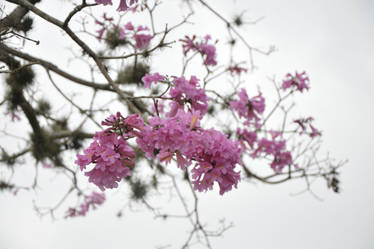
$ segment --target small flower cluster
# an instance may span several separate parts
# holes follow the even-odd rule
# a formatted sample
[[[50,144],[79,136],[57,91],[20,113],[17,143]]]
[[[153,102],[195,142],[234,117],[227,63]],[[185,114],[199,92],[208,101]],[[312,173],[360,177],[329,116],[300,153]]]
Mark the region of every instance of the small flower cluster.
[[[136,28],[134,26],[131,22],[128,22],[124,27],[124,28],[120,30],[120,39],[124,39],[128,33],[129,33],[131,37],[135,40],[135,48],[141,50],[149,46],[151,39],[153,38],[152,35],[144,33],[144,32],[149,31],[149,28],[141,25]]]
[[[79,165],[82,171],[91,163],[95,164],[93,169],[84,174],[89,177],[89,181],[96,185],[103,191],[107,188],[114,188],[118,187],[118,182],[124,178],[131,175],[131,169],[134,165],[135,152],[127,143],[123,137],[107,129],[102,132],[97,132],[94,137],[94,141],[90,144],[89,148],[85,149],[83,155],[78,154],[75,163]]]
[[[100,21],[96,19],[94,23],[102,27],[100,29],[95,32],[98,33],[97,38],[100,42],[102,38],[104,34],[104,33],[107,29],[108,22],[109,24],[110,25],[114,25],[112,24],[113,18],[107,16],[105,12],[103,15],[102,21],[101,19]]]
[[[251,155],[254,158],[258,157],[259,155],[264,154],[267,156],[273,156],[273,160],[270,165],[273,170],[277,172],[281,172],[284,167],[288,165],[293,165],[293,161],[292,157],[291,152],[286,150],[286,141],[282,139],[278,139],[281,133],[279,132],[270,132],[272,137],[271,141],[270,139],[262,138],[256,141],[252,141],[252,149],[256,142],[256,148]],[[297,167],[296,165],[293,166]]]
[[[239,64],[235,64],[237,65],[229,66],[228,69],[231,74],[232,75],[236,74],[237,75],[241,75],[242,72],[246,72],[244,73],[248,72],[248,69],[240,66]]]
[[[127,10],[136,3],[139,1],[137,0],[130,0],[129,5],[127,4],[126,0],[120,0],[120,2],[119,6],[117,10],[120,11],[125,11]],[[108,5],[113,5],[112,0],[95,0],[95,1],[97,4]]]
[[[162,162],[169,163],[175,156],[178,167],[184,170],[194,162],[196,163],[191,170],[192,174],[192,183],[197,191],[202,191],[213,188],[214,182],[217,182],[220,188],[220,195],[236,187],[240,177],[240,173],[235,171],[235,166],[241,162],[241,149],[238,142],[233,142],[220,132],[213,129],[206,130],[200,127],[199,118],[201,113],[194,110],[186,112],[180,107],[174,116],[165,118],[153,117],[148,120],[150,125],[146,125],[139,114],[130,115],[125,118],[119,113],[110,116],[101,124],[111,126],[106,131],[96,133],[94,141],[88,149],[84,150],[84,155],[77,155],[77,163],[83,171],[88,163],[96,163],[95,169],[85,174],[90,177],[89,181],[95,183],[102,191],[106,188],[113,188],[118,186],[118,181],[131,174],[130,167],[134,165],[133,159],[135,155],[134,151],[128,146],[124,139],[135,137],[138,145],[148,158],[153,159],[157,158]]]
[[[104,193],[98,193],[94,191],[91,195],[85,195],[84,198],[84,202],[79,206],[79,210],[78,208],[69,208],[66,213],[65,218],[70,218],[80,216],[85,216],[87,212],[91,209],[96,209],[97,206],[103,204],[106,198]]]
[[[146,75],[142,77],[142,81],[143,81],[145,89],[146,88],[150,88],[152,83],[156,83],[164,80],[165,78],[165,77],[156,72],[157,73],[151,74],[153,75],[149,74],[146,74]]]
[[[169,97],[173,100],[170,104],[171,109],[167,116],[171,117],[175,116],[179,109],[184,109],[184,107],[187,103],[189,106],[189,110],[198,113],[199,118],[202,118],[206,113],[208,109],[208,98],[205,93],[204,89],[200,88],[199,79],[195,76],[191,76],[189,80],[182,76],[183,77],[174,77],[172,81],[173,85],[170,89],[169,93]],[[146,74],[142,79],[145,88],[150,88],[151,84],[159,82],[166,79],[166,77],[161,75],[158,72],[153,74]]]
[[[208,109],[208,102],[207,104],[208,99],[205,93],[204,89],[200,88],[197,77],[193,76],[190,77],[190,80],[186,80],[183,76],[181,77],[174,77],[173,84],[175,85],[170,89],[169,94],[174,101],[170,103],[171,109],[169,116],[173,116],[177,113],[178,109],[183,108],[185,104],[189,104],[192,110],[200,113],[199,117],[204,116]]]
[[[156,157],[162,162],[169,163],[175,155],[178,167],[185,170],[194,160],[196,163],[191,171],[195,190],[204,191],[213,188],[214,182],[219,184],[221,194],[232,189],[232,185],[236,187],[241,175],[234,170],[236,164],[241,162],[240,156],[241,152],[239,144],[230,140],[222,133],[213,129],[205,130],[199,127],[198,115],[193,112],[185,112],[180,108],[175,116],[163,119],[158,117],[154,117],[149,120],[149,126],[143,128],[141,135],[137,138],[137,142],[140,148],[145,152],[147,157],[153,159]]]
[[[116,31],[114,35],[121,41],[126,41],[126,38],[132,39],[134,42],[133,46],[135,49],[142,50],[148,47],[153,37],[152,35],[148,34],[149,28],[141,25],[136,27],[129,21],[122,29],[113,23],[113,18],[107,17],[105,12],[102,20],[95,20],[95,23],[100,26],[100,29],[96,31],[98,33],[97,37],[100,42],[103,37],[105,32],[112,29]]]
[[[309,77],[306,74],[306,72],[298,73],[296,71],[294,77],[292,74],[288,73],[283,81],[281,88],[284,90],[286,90],[292,87],[296,88],[297,91],[303,92],[304,89],[308,90],[309,88],[309,84],[308,86],[309,81]]]
[[[191,39],[189,36],[185,36],[185,39],[180,39],[180,41],[184,43],[182,46],[183,52],[185,56],[187,55],[189,51],[196,51],[202,54],[202,55],[204,59],[204,64],[208,66],[214,66],[217,64],[216,57],[216,49],[214,45],[210,44],[208,44],[211,39],[211,35],[206,35],[203,40],[199,41],[196,41],[196,36],[194,35]]]
[[[238,128],[236,134],[239,141],[243,150],[247,149],[248,147],[246,146],[249,146],[250,149],[253,149],[255,144],[257,141],[257,134],[256,132],[252,132],[245,129],[242,129]]]
[[[259,115],[260,115],[264,112],[265,108],[265,100],[260,92],[257,96],[250,98],[249,100],[249,98],[245,90],[246,89],[240,89],[242,90],[238,93],[239,99],[240,100],[234,100],[230,102],[230,106],[232,110],[236,110],[238,113],[239,117],[242,117],[246,119],[245,123],[244,124],[248,125],[252,123],[252,121],[254,121],[254,125],[258,128],[260,126],[259,122],[260,118]]]
[[[302,131],[301,130],[300,134],[307,134],[312,138],[323,135],[321,133],[321,132],[316,129],[311,123],[314,119],[311,117],[307,117],[309,118],[303,118],[295,120],[294,119],[294,123],[298,124]],[[310,132],[307,131],[307,126],[309,126],[310,130]]]

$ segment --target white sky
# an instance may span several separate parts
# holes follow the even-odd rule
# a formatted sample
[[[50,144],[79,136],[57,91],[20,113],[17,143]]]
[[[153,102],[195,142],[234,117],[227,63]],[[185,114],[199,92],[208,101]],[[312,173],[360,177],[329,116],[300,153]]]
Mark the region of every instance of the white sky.
[[[248,9],[246,16],[252,19],[265,15],[264,20],[255,26],[247,27],[245,33],[249,41],[264,47],[271,43],[277,46],[278,52],[269,57],[257,57],[258,76],[249,76],[250,80],[261,81],[266,76],[276,75],[280,79],[287,71],[306,70],[311,78],[311,91],[298,103],[304,111],[315,117],[317,126],[323,130],[324,147],[337,159],[349,159],[349,163],[341,169],[342,193],[337,195],[328,190],[322,181],[315,185],[315,192],[324,199],[321,203],[308,193],[296,196],[289,195],[303,189],[303,182],[299,181],[275,186],[241,183],[237,189],[221,197],[216,193],[200,194],[202,205],[202,215],[213,228],[217,220],[224,217],[229,222],[233,222],[235,227],[225,233],[223,237],[211,240],[215,249],[253,248],[258,249],[284,248],[291,249],[329,249],[374,248],[374,195],[372,191],[374,184],[373,154],[374,144],[373,100],[374,86],[372,78],[374,62],[374,2],[369,0],[317,0],[313,1],[299,0],[277,0],[227,1],[213,1],[219,11],[229,17],[237,10]],[[118,196],[84,218],[51,222],[48,217],[41,219],[37,217],[32,207],[33,193],[20,192],[17,197],[6,194],[0,194],[0,249],[45,249],[88,248],[92,249],[147,248],[170,244],[175,248],[183,243],[189,229],[188,225],[177,220],[165,222],[153,220],[148,212],[126,212],[122,219],[116,218],[115,213],[122,202]],[[55,189],[47,189],[51,194]]]

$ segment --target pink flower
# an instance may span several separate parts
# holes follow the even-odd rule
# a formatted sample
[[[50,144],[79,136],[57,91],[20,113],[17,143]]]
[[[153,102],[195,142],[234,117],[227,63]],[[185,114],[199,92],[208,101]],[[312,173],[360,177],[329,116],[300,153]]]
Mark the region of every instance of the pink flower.
[[[253,119],[256,127],[258,127],[260,118],[258,117],[264,112],[265,106],[265,100],[260,92],[259,95],[258,95],[250,99],[249,98],[245,90],[246,89],[240,89],[242,90],[238,93],[239,99],[240,100],[234,100],[230,102],[230,105],[231,109],[236,110],[238,113],[239,117],[242,117],[246,119],[246,123],[249,124]]]
[[[126,0],[120,0],[120,2],[119,6],[117,10],[120,11],[124,11],[128,10],[131,5],[133,5],[139,1],[137,0],[130,0],[129,5],[128,6]],[[98,4],[108,5],[112,5],[112,1],[110,0],[96,0],[94,1]]]
[[[227,136],[216,130],[212,129],[206,130],[200,127],[200,111],[192,109],[186,113],[182,108],[178,108],[174,116],[165,118],[161,118],[157,116],[149,118],[147,125],[139,114],[132,114],[125,118],[119,113],[110,116],[101,123],[110,127],[104,131],[96,133],[94,140],[82,155],[77,155],[76,162],[83,171],[89,163],[95,164],[91,171],[84,173],[89,177],[89,181],[95,183],[102,191],[106,188],[114,188],[118,186],[118,182],[131,174],[131,169],[134,165],[135,152],[126,142],[125,138],[136,136],[136,141],[138,145],[148,158],[153,159],[157,158],[161,162],[170,163],[175,155],[178,167],[184,170],[191,164],[195,163],[192,169],[192,183],[197,191],[212,189],[215,182],[219,185],[221,195],[235,187],[240,179],[240,173],[235,170],[236,165],[241,163],[241,149],[239,143],[229,140]],[[190,82],[179,78],[184,84],[188,83],[195,88],[198,84],[196,77],[191,77]],[[75,210],[69,210],[69,215],[73,216],[77,214]],[[83,213],[88,210],[87,205],[82,207]]]
[[[106,26],[107,23],[112,24],[113,18],[107,16],[105,12],[103,15],[103,21],[95,20],[95,24],[99,25],[100,26],[102,27],[100,29],[96,31],[98,34],[97,38],[100,42],[102,38],[104,33],[105,32],[107,27]],[[104,0],[103,2],[105,2]],[[111,2],[110,3],[111,5]]]
[[[125,29],[130,30],[134,30],[134,27],[132,23],[130,22],[129,22],[125,25]]]
[[[70,218],[78,216],[85,216],[87,212],[91,209],[96,209],[97,207],[98,206],[103,204],[106,198],[104,193],[98,193],[94,191],[89,195],[85,195],[84,198],[84,202],[78,207],[80,208],[69,208],[67,211],[67,215],[66,213],[65,218]]]
[[[92,169],[84,174],[89,177],[89,181],[96,185],[103,191],[107,188],[114,188],[118,187],[118,182],[124,178],[131,175],[131,169],[134,165],[135,152],[127,143],[122,136],[118,136],[116,133],[112,133],[108,131],[104,131],[102,132],[97,132],[94,137],[94,140],[91,144],[88,149],[84,150],[84,155],[77,155],[77,160],[74,162],[79,165],[82,172],[90,162],[96,165]]]
[[[315,127],[310,124],[311,125],[309,125],[311,129],[311,133],[309,133],[309,136],[312,138],[319,136],[320,136],[323,134],[315,128]]]
[[[112,5],[112,1],[110,0],[96,0],[94,1],[98,4],[108,5]]]
[[[248,131],[245,129],[242,130],[238,128],[237,131],[237,136],[239,141],[242,146],[243,149],[246,148],[245,142],[248,144],[251,149],[255,148],[254,147],[254,145],[257,141],[257,134],[256,132],[252,132]]]
[[[295,72],[295,76],[292,76],[289,72],[286,76],[286,78],[284,81],[283,79],[283,83],[281,87],[283,90],[287,90],[288,88],[295,87],[297,91],[303,92],[304,89],[308,90],[309,88],[308,84],[309,82],[309,78],[306,74],[306,72],[299,73]]]
[[[149,45],[152,38],[153,38],[152,35],[142,34],[134,34],[134,36],[136,44],[135,46],[136,48],[141,50],[145,48]]]
[[[286,141],[280,138],[280,132],[272,131],[271,134],[273,140],[269,140],[265,138],[260,139],[257,143],[257,147],[255,151],[250,155],[254,158],[261,154],[265,154],[265,156],[273,156],[273,160],[270,166],[275,172],[280,173],[285,166],[290,165],[294,165],[294,167],[298,167],[293,163],[291,152],[286,150]]]
[[[134,25],[130,22],[128,22],[120,32],[120,39],[124,39],[127,34],[132,34],[132,37],[131,38],[135,40],[135,48],[141,50],[149,46],[150,42],[153,37],[152,35],[148,34],[140,33],[149,30],[149,28],[140,25],[135,29]],[[130,31],[131,32],[126,32],[126,31]]]
[[[193,180],[194,188],[199,191],[204,191],[210,189],[212,189],[214,182],[218,182],[220,189],[220,193],[221,195],[235,187],[240,179],[240,173],[235,171],[235,165],[241,163],[240,154],[241,156],[241,150],[239,144],[230,140],[222,133],[213,129],[201,130],[199,142],[196,146],[196,150],[194,154],[194,157],[197,162],[195,166],[191,171]]]
[[[119,6],[117,10],[120,11],[125,11],[129,9],[129,7],[126,2],[126,0],[120,0],[120,2]],[[130,6],[138,2],[138,0],[130,0],[129,6],[130,4]]]
[[[185,56],[190,51],[196,51],[202,54],[202,55],[204,59],[204,64],[207,65],[214,66],[217,64],[216,57],[216,49],[214,45],[208,43],[211,38],[210,35],[205,35],[204,40],[200,41],[199,42],[195,41],[196,37],[195,34],[191,39],[189,36],[185,36],[185,39],[179,39],[185,44],[182,44],[182,49]]]
[[[294,119],[294,123],[297,123],[300,127],[303,130],[299,133],[302,134],[307,134],[312,138],[322,135],[320,131],[315,128],[311,123],[313,120],[312,116],[307,118],[303,118],[295,120]],[[309,133],[307,130],[307,125],[308,125],[311,131]]]
[[[124,135],[126,137],[131,137],[136,136],[139,132],[144,126],[144,121],[140,114],[132,114],[124,118],[119,111],[116,115],[111,115],[103,121],[102,120],[102,125],[111,127],[107,129],[107,132],[110,132]]]
[[[190,165],[195,161],[195,165],[191,171],[192,175],[194,188],[199,191],[204,191],[212,188],[215,181],[220,187],[220,195],[237,186],[240,176],[239,172],[235,171],[235,165],[241,162],[240,156],[241,150],[238,143],[230,140],[222,133],[213,129],[205,130],[201,128],[198,120],[196,114],[179,109],[175,116],[164,119],[157,117],[153,117],[149,119],[150,126],[144,128],[137,140],[138,145],[146,154],[146,156],[152,159],[156,157],[162,162],[169,163],[175,154],[178,167],[184,169]]]
[[[142,77],[142,80],[144,84],[145,89],[146,88],[150,88],[150,87],[152,83],[156,83],[160,81],[162,81],[166,78],[165,77],[156,72],[157,73],[151,74],[153,75],[147,74],[146,75]]]
[[[290,152],[288,151],[285,152],[274,154],[274,158],[271,164],[271,168],[275,171],[279,173],[281,172],[284,167],[288,165],[292,165],[293,163],[292,157]]]
[[[208,98],[205,93],[204,89],[201,89],[198,82],[199,81],[195,76],[191,76],[189,81],[183,77],[175,77],[173,81],[174,85],[169,92],[170,96],[175,102],[171,102],[171,111],[169,112],[169,116],[174,116],[179,108],[183,108],[185,104],[189,105],[191,110],[200,112],[200,118],[205,115],[208,109],[208,103],[207,105]]]
[[[248,70],[247,68],[241,67],[239,65],[236,65],[228,67],[228,69],[231,74],[232,75],[236,74],[239,75],[243,72],[247,72]]]

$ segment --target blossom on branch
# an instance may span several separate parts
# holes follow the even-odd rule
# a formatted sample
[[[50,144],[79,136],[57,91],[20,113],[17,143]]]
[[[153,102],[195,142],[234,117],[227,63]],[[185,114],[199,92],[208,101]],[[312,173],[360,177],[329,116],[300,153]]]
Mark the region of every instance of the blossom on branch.
[[[191,110],[195,111],[200,113],[199,118],[202,118],[206,113],[208,109],[208,98],[205,93],[204,89],[200,88],[199,81],[197,77],[193,76],[190,77],[190,80],[186,80],[184,76],[180,77],[174,77],[173,81],[174,85],[169,92],[170,97],[174,100],[170,105],[171,106],[171,110],[168,115],[173,117],[177,113],[178,109],[183,108],[185,104],[189,104]]]
[[[134,165],[135,152],[127,143],[122,136],[119,136],[115,133],[107,131],[97,132],[94,137],[94,141],[90,144],[89,148],[85,149],[83,155],[78,154],[75,163],[79,165],[82,171],[87,168],[85,167],[92,163],[96,165],[90,170],[84,174],[89,177],[89,181],[96,185],[103,191],[107,188],[114,188],[118,187],[118,182],[124,178],[131,175],[131,169]]]
[[[200,53],[203,56],[204,60],[204,64],[208,66],[214,66],[217,64],[216,57],[216,49],[214,45],[210,44],[208,44],[209,40],[211,40],[211,36],[210,35],[206,35],[203,40],[199,41],[195,41],[196,37],[195,34],[191,39],[189,36],[185,36],[185,39],[180,39],[180,41],[184,43],[182,46],[183,52],[185,56],[187,55],[189,51],[196,51]]]
[[[67,215],[66,213],[65,218],[70,218],[78,216],[85,216],[89,209],[96,209],[97,207],[98,206],[103,204],[106,199],[104,193],[99,193],[94,191],[89,195],[85,195],[84,198],[84,202],[79,206],[79,210],[78,208],[69,208],[67,211]]]
[[[309,81],[309,77],[307,76],[305,71],[301,73],[298,73],[296,71],[294,77],[292,74],[288,73],[283,81],[281,88],[284,90],[287,90],[288,88],[295,87],[297,91],[303,92],[304,89],[309,90],[309,84],[308,86]]]
[[[255,125],[257,129],[260,125],[259,122],[260,118],[259,115],[260,115],[264,112],[265,108],[265,100],[262,95],[262,93],[260,93],[256,96],[249,99],[249,98],[245,90],[246,89],[240,89],[242,90],[238,93],[239,99],[240,100],[234,100],[230,102],[230,105],[231,109],[237,111],[239,117],[242,117],[246,119],[245,124],[247,125],[251,124],[253,120]]]
[[[120,0],[119,6],[117,10],[120,11],[125,11],[129,9],[130,7],[131,6],[138,2],[138,0],[130,0],[128,5],[126,0]],[[95,1],[97,4],[108,5],[113,5],[112,0],[95,0]]]
[[[301,130],[300,134],[307,134],[312,138],[323,135],[322,134],[322,133],[314,127],[311,123],[314,119],[311,117],[307,117],[309,118],[302,118],[295,120],[294,119],[294,123],[298,124],[302,131]],[[308,133],[307,129],[307,126],[309,126],[310,130]]]
[[[165,79],[165,77],[156,72],[157,73],[151,74],[153,75],[147,74],[146,75],[142,77],[142,81],[143,81],[145,89],[146,88],[150,88],[152,83],[156,83]]]

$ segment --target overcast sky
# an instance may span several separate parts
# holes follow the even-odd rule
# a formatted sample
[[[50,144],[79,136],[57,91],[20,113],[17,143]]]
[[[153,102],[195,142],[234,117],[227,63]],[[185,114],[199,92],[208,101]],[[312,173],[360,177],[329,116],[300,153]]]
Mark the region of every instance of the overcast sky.
[[[349,163],[341,169],[341,193],[337,195],[328,190],[322,181],[316,184],[314,190],[324,201],[320,201],[309,194],[291,195],[303,189],[304,184],[300,181],[275,186],[241,183],[239,187],[222,197],[216,193],[200,194],[205,221],[213,225],[222,217],[235,225],[220,238],[213,239],[212,243],[215,249],[236,249],[243,248],[266,249],[276,248],[299,249],[353,249],[374,249],[374,173],[372,156],[374,152],[373,114],[374,100],[373,68],[374,64],[374,0],[313,0],[264,0],[238,1],[211,0],[219,11],[229,17],[243,9],[248,9],[245,16],[251,19],[265,17],[258,25],[247,27],[244,31],[248,40],[264,47],[273,43],[279,50],[268,58],[257,56],[258,76],[249,76],[253,81],[276,74],[279,79],[289,71],[306,70],[311,77],[311,90],[299,105],[314,117],[319,128],[323,130],[324,147],[337,159],[348,159]],[[47,217],[39,219],[32,208],[33,193],[21,192],[15,197],[9,194],[0,194],[0,249],[47,249],[88,248],[92,249],[147,248],[170,244],[175,248],[183,242],[190,227],[181,221],[154,221],[149,213],[141,211],[133,213],[127,212],[122,219],[116,218],[115,213],[122,200],[118,196],[84,218],[52,221]],[[219,30],[218,26],[211,27]]]

